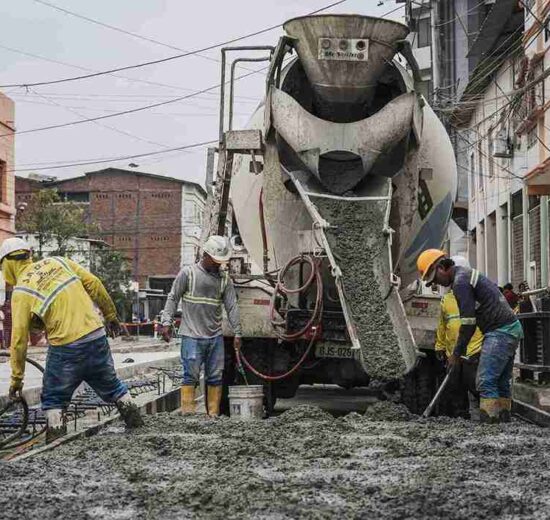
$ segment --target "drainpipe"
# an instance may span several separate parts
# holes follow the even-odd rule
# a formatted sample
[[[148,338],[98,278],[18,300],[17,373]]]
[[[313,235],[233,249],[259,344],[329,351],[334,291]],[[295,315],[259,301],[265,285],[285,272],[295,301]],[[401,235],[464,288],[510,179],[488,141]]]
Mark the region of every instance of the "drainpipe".
[[[525,281],[529,280],[530,247],[529,218],[529,198],[528,193],[527,186],[524,181],[522,192],[522,211],[523,219],[522,217],[523,231],[523,260],[524,266],[523,277]]]
[[[540,260],[541,278],[541,283],[542,287],[547,287],[549,282],[548,278],[549,242],[549,238],[548,234],[549,230],[548,221],[548,204],[549,196],[542,196],[540,203],[540,229],[541,233],[540,237],[541,243],[541,256]]]

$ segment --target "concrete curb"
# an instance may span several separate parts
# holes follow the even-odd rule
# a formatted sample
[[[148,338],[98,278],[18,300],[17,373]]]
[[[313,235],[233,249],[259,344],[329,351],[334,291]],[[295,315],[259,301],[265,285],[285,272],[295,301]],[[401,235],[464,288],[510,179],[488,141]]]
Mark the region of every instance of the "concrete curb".
[[[114,415],[86,429],[68,434],[44,446],[11,458],[4,459],[10,462],[15,462],[39,455],[62,445],[83,437],[90,437],[96,434],[106,427],[120,419],[120,415],[116,412]],[[140,411],[148,415],[165,412],[171,412],[180,407],[180,389],[178,388],[139,406]]]
[[[168,357],[156,360],[143,361],[138,363],[133,363],[116,368],[116,372],[121,379],[127,379],[144,374],[153,367],[168,368],[181,360],[179,352],[174,352],[173,356]],[[42,386],[40,385],[24,389],[22,393],[29,406],[35,405],[40,403],[40,401]],[[9,399],[8,394],[0,395],[0,408],[6,405]]]

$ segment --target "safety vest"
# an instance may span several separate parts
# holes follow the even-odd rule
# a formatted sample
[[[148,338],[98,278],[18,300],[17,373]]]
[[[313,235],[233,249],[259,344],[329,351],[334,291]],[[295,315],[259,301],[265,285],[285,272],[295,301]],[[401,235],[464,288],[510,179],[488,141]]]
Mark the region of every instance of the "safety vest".
[[[32,312],[42,319],[58,295],[71,284],[79,282],[80,278],[76,275],[62,258],[56,257],[51,257],[35,263],[24,272],[13,291],[25,293],[33,297]]]
[[[196,292],[196,279],[194,266],[190,266],[188,269],[187,291],[182,295],[182,300],[189,303],[212,305],[218,306],[222,304],[223,300],[223,295],[228,283],[229,277],[227,272],[220,273],[220,284],[215,298],[210,297],[206,297],[203,295],[198,295]]]

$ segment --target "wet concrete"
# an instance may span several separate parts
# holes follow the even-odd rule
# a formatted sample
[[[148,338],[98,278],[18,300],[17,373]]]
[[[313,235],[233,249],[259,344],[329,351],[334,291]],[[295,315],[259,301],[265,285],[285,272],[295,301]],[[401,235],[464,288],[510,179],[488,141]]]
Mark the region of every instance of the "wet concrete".
[[[550,437],[545,430],[523,423],[483,426],[460,420],[445,419],[382,420],[382,416],[393,419],[400,408],[387,404],[375,414],[377,421],[354,412],[338,419],[315,407],[300,406],[272,419],[247,424],[225,419],[194,418],[163,414],[146,418],[146,427],[127,434],[121,425],[96,436],[65,445],[48,454],[18,462],[0,464],[0,510],[4,518],[48,519],[53,518],[166,519],[177,518],[246,519],[403,518],[452,519],[477,518],[549,518]]]
[[[387,239],[383,233],[383,226],[386,204],[372,201],[345,201],[319,198],[314,201],[321,215],[333,226],[326,231],[328,242],[343,273],[343,282],[345,291],[361,344],[364,368],[371,377],[382,379],[399,378],[405,372],[406,366],[400,351],[397,337],[384,300],[388,296],[389,284],[389,269],[385,264],[387,260]]]

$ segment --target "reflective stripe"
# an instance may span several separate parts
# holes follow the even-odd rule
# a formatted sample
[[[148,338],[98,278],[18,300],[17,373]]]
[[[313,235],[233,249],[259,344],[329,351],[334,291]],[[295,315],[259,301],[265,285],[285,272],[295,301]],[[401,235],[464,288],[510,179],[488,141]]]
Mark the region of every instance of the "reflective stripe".
[[[187,294],[185,294],[182,298],[183,301],[186,301],[191,303],[195,303],[213,305],[219,306],[222,302],[222,300],[218,299],[213,299],[202,297],[198,297]]]
[[[480,274],[478,270],[472,269],[472,272],[470,280],[470,284],[475,288],[479,280],[479,276]]]
[[[77,276],[73,276],[62,283],[47,297],[38,311],[38,315],[43,315],[47,310],[58,294],[64,289],[71,284],[75,282],[81,280]]]
[[[475,325],[476,323],[476,318],[461,318],[460,320],[462,324],[467,325]]]
[[[42,301],[46,299],[43,295],[36,291],[32,289],[25,287],[21,287],[18,286],[14,287],[13,292],[22,292],[30,294],[35,297]]]
[[[220,306],[223,301],[223,294],[226,288],[228,281],[228,275],[221,274],[221,278],[218,293],[218,298],[211,298],[195,295],[195,289],[196,279],[193,266],[191,266],[188,271],[188,289],[182,297],[182,300],[190,303],[194,303]]]
[[[446,321],[450,321],[458,319],[460,319],[460,314],[448,314],[445,319]]]
[[[193,267],[190,267],[188,271],[188,275],[189,279],[188,288],[190,285],[191,289],[190,291],[188,291],[192,297],[195,293],[195,280],[194,271]]]
[[[52,259],[56,261],[64,267],[64,268],[71,276],[75,274],[74,273],[70,267],[68,265],[62,258],[58,257],[51,257]]]

